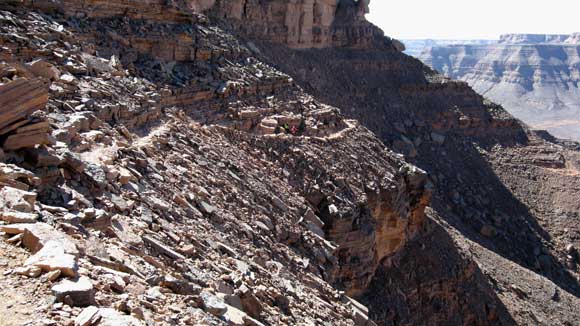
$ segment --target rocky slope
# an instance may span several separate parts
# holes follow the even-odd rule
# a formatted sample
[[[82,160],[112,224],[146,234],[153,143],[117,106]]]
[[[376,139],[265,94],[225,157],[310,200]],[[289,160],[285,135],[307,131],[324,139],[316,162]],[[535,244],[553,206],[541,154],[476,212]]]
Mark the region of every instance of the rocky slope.
[[[0,253],[0,325],[455,325],[574,324],[579,317],[577,202],[579,152],[571,145],[529,131],[500,107],[486,101],[464,83],[447,80],[401,52],[402,46],[363,19],[368,1],[136,1],[60,0],[51,2],[20,0],[0,5],[1,140],[4,153],[0,171],[2,214]]]
[[[350,298],[368,286],[381,262],[391,260],[424,227],[424,209],[431,197],[426,173],[404,162],[401,156],[389,151],[375,136],[357,122],[345,119],[336,108],[320,103],[297,87],[290,77],[253,58],[250,50],[225,31],[209,24],[205,16],[162,4],[136,8],[139,3],[112,3],[66,2],[62,8],[4,6],[1,14],[3,58],[1,92],[6,115],[3,119],[3,205],[2,284],[1,324],[55,324],[110,325],[117,319],[122,325],[169,324],[292,325],[301,324],[370,325],[365,307]],[[122,8],[139,16],[117,16]],[[15,249],[21,244],[31,252]]]
[[[538,35],[516,34],[502,36],[499,42],[486,45],[444,45],[425,48],[424,52],[418,56],[426,64],[448,76],[468,82],[475,90],[494,101],[503,105],[515,116],[538,129],[546,129],[557,136],[565,138],[580,139],[578,116],[580,112],[580,91],[578,86],[580,81],[580,73],[578,69],[580,46],[575,35]]]

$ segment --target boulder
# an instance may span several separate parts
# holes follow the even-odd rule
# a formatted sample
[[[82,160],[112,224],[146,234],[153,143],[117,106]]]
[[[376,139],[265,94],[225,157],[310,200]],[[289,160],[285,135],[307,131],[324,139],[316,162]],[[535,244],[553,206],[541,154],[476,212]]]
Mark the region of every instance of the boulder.
[[[93,284],[90,279],[84,276],[74,281],[68,280],[64,280],[52,287],[51,290],[57,301],[66,303],[72,306],[88,306],[95,303]]]
[[[78,252],[76,246],[67,235],[58,231],[51,226],[45,223],[36,223],[32,224],[13,224],[0,226],[0,231],[4,232],[11,235],[22,234],[22,244],[34,253],[35,253],[42,249],[49,241],[54,240],[61,243],[65,253],[77,256]]]
[[[101,74],[107,73],[111,73],[118,72],[114,65],[116,64],[113,60],[109,60],[83,53],[82,58],[87,67],[88,72],[92,75],[96,75],[97,76]]]
[[[27,64],[29,71],[33,74],[38,77],[43,77],[55,81],[59,79],[61,74],[58,68],[52,64],[42,59],[39,59]]]
[[[25,191],[18,189],[10,187],[5,187],[0,190],[0,207],[3,207],[5,209],[10,209],[15,211],[27,213],[31,213],[34,209],[34,205],[36,201],[36,193],[32,192]]]
[[[203,306],[204,310],[218,317],[224,315],[228,309],[226,305],[222,299],[208,292],[201,292],[201,298],[203,302]]]

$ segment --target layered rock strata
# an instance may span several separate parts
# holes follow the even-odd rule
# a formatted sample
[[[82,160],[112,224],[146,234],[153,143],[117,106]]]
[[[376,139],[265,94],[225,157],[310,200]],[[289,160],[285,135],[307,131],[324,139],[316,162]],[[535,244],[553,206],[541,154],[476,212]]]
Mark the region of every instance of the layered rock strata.
[[[400,152],[425,171],[429,171],[436,190],[431,205],[439,217],[434,220],[445,229],[438,235],[459,233],[443,251],[466,257],[451,262],[444,257],[435,258],[432,265],[453,266],[451,270],[431,268],[432,273],[416,274],[414,256],[406,249],[386,274],[378,273],[362,297],[381,324],[390,325],[401,323],[422,324],[427,316],[416,319],[418,311],[430,311],[434,324],[506,324],[536,322],[535,317],[518,315],[522,303],[515,303],[513,297],[494,294],[494,281],[515,294],[518,290],[510,289],[510,269],[497,271],[490,285],[480,284],[486,280],[471,272],[465,278],[461,272],[471,260],[484,271],[496,265],[507,266],[515,262],[530,271],[546,278],[575,301],[579,293],[578,270],[566,248],[574,248],[578,230],[572,227],[575,221],[574,202],[567,193],[576,193],[576,187],[560,187],[562,178],[575,185],[575,143],[560,141],[543,133],[535,133],[504,110],[475,92],[464,82],[444,78],[414,59],[392,50],[324,49],[293,51],[285,47],[269,43],[259,43],[259,47],[266,58],[279,64],[280,69],[294,77],[295,82],[316,96],[342,109],[347,116],[357,119],[372,130],[389,146]],[[482,260],[467,254],[458,245],[466,238],[498,254],[489,260]],[[557,301],[543,302],[535,301],[538,314],[556,310]],[[388,306],[384,304],[385,293],[379,288],[389,283],[389,293],[402,291]],[[469,299],[475,292],[479,298],[483,287],[489,296],[487,301],[473,302]],[[557,315],[560,323],[573,323],[573,314]],[[397,274],[398,268],[407,269],[408,273]],[[498,317],[499,310],[506,312],[509,316]],[[406,282],[413,288],[398,288]],[[526,296],[517,296],[518,300],[526,301]],[[570,218],[566,228],[561,222]],[[432,248],[427,241],[422,248]],[[494,314],[487,314],[493,306]],[[551,324],[547,319],[540,324]]]
[[[580,60],[578,53],[579,47],[574,35],[542,35],[514,34],[502,36],[499,42],[485,45],[463,45],[437,46],[426,48],[419,58],[429,66],[452,78],[465,81],[477,91],[488,98],[503,105],[518,118],[538,129],[545,129],[560,137],[578,140],[580,136],[577,131],[580,108],[578,83],[580,74],[577,64]]]

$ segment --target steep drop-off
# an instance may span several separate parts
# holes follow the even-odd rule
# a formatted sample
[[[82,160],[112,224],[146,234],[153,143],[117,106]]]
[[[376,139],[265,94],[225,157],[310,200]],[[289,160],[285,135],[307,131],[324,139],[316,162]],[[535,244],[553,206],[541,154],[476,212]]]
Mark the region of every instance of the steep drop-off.
[[[422,255],[413,255],[394,266],[387,266],[385,274],[392,287],[384,292],[376,285],[364,297],[378,320],[387,325],[401,323],[424,324],[430,313],[438,315],[430,324],[509,324],[514,321],[496,321],[496,312],[506,308],[518,324],[538,323],[547,325],[555,323],[573,323],[574,317],[553,313],[558,310],[556,301],[543,299],[539,288],[532,309],[526,295],[519,295],[526,304],[521,304],[509,293],[532,280],[513,282],[512,273],[521,266],[533,274],[546,276],[545,282],[554,282],[558,292],[570,292],[570,302],[576,302],[579,288],[576,254],[569,254],[579,238],[577,206],[573,198],[578,192],[576,145],[563,143],[533,132],[508,114],[503,108],[488,101],[471,89],[465,82],[451,81],[435,73],[418,61],[389,47],[377,47],[373,49],[326,49],[294,51],[278,45],[262,44],[261,50],[308,91],[326,102],[342,108],[345,114],[359,120],[373,131],[390,147],[405,154],[408,159],[430,173],[436,189],[432,204],[453,241],[435,240],[443,249],[429,253],[434,244],[428,242],[424,244],[426,259],[434,260],[427,274],[416,273],[411,266],[421,265]],[[483,293],[482,289],[469,285],[475,274],[466,279],[461,276],[469,264],[460,258],[448,259],[440,252],[459,252],[456,257],[472,260],[484,271],[493,270],[490,285],[503,304],[488,306],[480,302],[468,303],[473,295]],[[386,298],[387,294],[399,290],[403,293],[420,291],[412,298],[405,295]],[[465,246],[476,256],[463,256]],[[411,284],[403,289],[396,290],[400,284]],[[486,252],[485,259],[479,259],[482,250]],[[397,274],[402,270],[408,270],[410,274]],[[438,271],[437,266],[447,266]],[[531,309],[529,315],[523,312]]]

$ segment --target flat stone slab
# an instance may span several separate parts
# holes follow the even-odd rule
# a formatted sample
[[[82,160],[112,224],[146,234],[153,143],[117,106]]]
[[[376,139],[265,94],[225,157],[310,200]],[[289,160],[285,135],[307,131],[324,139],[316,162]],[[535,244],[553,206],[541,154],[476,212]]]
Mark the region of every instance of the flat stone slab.
[[[27,213],[12,211],[1,211],[0,214],[0,219],[8,223],[35,223],[38,219],[38,215],[34,213]]]
[[[77,257],[73,255],[65,253],[65,250],[61,242],[52,240],[45,244],[43,248],[35,254],[27,259],[24,266],[36,266],[41,268],[43,272],[48,272],[58,270],[64,275],[70,277],[76,277],[78,269]]]
[[[86,308],[76,317],[75,322],[75,326],[91,326],[95,325],[100,321],[101,317],[99,313],[99,309],[94,306],[90,306]]]
[[[61,242],[66,254],[67,253],[78,257],[79,252],[74,243],[67,235],[55,229],[51,226],[45,223],[31,223],[27,224],[13,224],[0,226],[0,231],[4,232],[11,235],[23,234],[22,244],[34,253],[38,252],[47,243],[52,240]]]
[[[144,326],[145,324],[141,321],[129,315],[122,314],[122,313],[114,309],[110,308],[102,308],[98,310],[101,317],[101,321],[97,324],[100,326]]]

